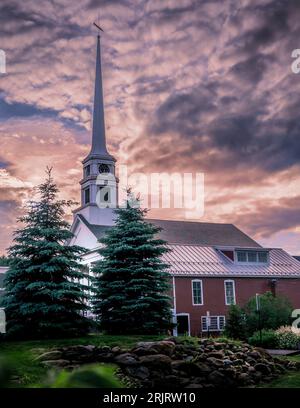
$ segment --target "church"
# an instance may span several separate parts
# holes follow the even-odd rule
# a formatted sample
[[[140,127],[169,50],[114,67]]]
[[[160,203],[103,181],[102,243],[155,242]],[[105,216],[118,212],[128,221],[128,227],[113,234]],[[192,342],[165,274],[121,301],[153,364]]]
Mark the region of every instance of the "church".
[[[171,251],[164,255],[164,259],[169,265],[173,318],[177,324],[173,334],[205,335],[208,331],[219,333],[224,329],[229,305],[236,304],[242,306],[252,297],[270,290],[275,296],[279,294],[288,297],[294,308],[300,308],[300,261],[290,255],[282,249],[274,248],[264,248],[232,224],[211,223],[153,219],[148,219],[148,221],[162,228],[160,238],[166,240]],[[84,246],[88,251],[82,259],[89,272],[93,263],[99,259],[98,249],[100,245],[98,241],[108,229],[112,227],[115,221],[113,209],[108,207],[105,202],[110,203],[118,200],[118,180],[116,176],[116,159],[108,152],[106,144],[103,91],[102,85],[101,58],[100,35],[97,41],[95,85],[91,150],[83,162],[83,176],[80,182],[81,190],[81,205],[74,213],[74,218],[71,230],[74,235],[68,244]]]

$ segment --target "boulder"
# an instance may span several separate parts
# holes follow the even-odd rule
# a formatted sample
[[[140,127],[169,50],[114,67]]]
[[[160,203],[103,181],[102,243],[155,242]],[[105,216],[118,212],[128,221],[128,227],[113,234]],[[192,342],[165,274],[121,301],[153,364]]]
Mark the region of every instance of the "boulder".
[[[172,361],[170,357],[162,354],[154,354],[156,355],[151,355],[141,356],[139,359],[140,363],[145,366],[161,370],[163,371],[168,370],[171,368],[171,363]]]
[[[224,353],[221,351],[212,351],[214,352],[209,352],[208,355],[209,357],[213,357],[217,359],[223,359],[224,357]]]
[[[208,357],[206,360],[206,362],[210,365],[211,365],[215,367],[223,367],[224,363],[223,365],[223,360],[215,358],[216,357]]]
[[[114,362],[122,366],[124,365],[129,366],[135,365],[139,363],[138,362],[136,358],[130,353],[124,353],[114,357]]]
[[[137,343],[136,347],[132,349],[132,352],[138,355],[143,355],[160,354],[164,354],[170,356],[172,355],[175,349],[175,343],[171,341],[163,340],[164,341],[154,342],[141,342]]]
[[[271,373],[271,371],[270,367],[265,364],[261,363],[257,363],[254,367],[256,371],[258,371],[265,375],[267,375]]]
[[[223,386],[226,380],[224,379],[226,378],[225,375],[216,370],[212,372],[211,372],[208,377],[208,381],[213,384],[217,386]]]

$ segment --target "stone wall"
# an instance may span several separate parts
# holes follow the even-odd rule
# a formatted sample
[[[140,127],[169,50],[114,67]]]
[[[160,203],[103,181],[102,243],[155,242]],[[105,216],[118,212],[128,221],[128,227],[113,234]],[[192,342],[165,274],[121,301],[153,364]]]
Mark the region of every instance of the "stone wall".
[[[126,385],[138,387],[162,387],[175,388],[179,387],[192,388],[211,388],[215,387],[228,388],[247,386],[255,386],[264,382],[268,382],[281,375],[288,370],[300,370],[300,363],[286,361],[271,357],[264,349],[254,348],[245,343],[229,342],[222,342],[211,340],[199,340],[194,342],[177,338],[171,338],[156,342],[144,342],[138,343],[128,351],[119,347],[97,346],[90,345],[84,346],[80,345],[60,348],[44,353],[37,358],[44,366],[69,369],[73,369],[86,364],[95,363],[112,363],[118,365],[118,374],[123,380]]]

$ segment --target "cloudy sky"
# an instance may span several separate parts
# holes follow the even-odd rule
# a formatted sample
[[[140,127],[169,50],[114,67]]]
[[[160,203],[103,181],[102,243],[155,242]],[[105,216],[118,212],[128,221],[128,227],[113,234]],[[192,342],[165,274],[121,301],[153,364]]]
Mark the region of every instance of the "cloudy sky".
[[[205,215],[198,221],[233,222],[264,245],[283,247],[293,254],[300,254],[300,74],[293,74],[291,52],[300,46],[300,2],[296,0],[135,0],[28,0],[24,2],[12,0],[0,0],[0,48],[6,52],[7,74],[0,74],[0,219],[0,253],[10,244],[16,218],[22,213],[21,207],[33,194],[33,187],[43,179],[46,165],[52,166],[63,197],[79,200],[79,182],[82,172],[81,161],[89,151],[95,56],[95,32],[91,24],[99,15],[105,32],[102,38],[102,53],[107,135],[109,150],[121,163],[129,165],[130,171],[148,172],[205,172]],[[182,219],[181,210],[153,210],[152,217]]]

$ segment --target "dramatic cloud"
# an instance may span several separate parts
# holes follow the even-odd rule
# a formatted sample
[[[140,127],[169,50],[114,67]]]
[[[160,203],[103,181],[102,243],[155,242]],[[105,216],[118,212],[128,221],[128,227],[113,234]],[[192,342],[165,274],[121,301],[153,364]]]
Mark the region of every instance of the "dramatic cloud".
[[[291,72],[291,50],[300,47],[300,4],[298,0],[170,0],[84,0],[78,3],[67,0],[18,1],[2,0],[0,7],[0,25],[1,47],[7,54],[7,74],[0,76],[0,181],[1,251],[9,245],[16,218],[22,211],[20,207],[31,193],[33,187],[43,179],[45,165],[52,165],[63,196],[79,200],[79,180],[81,176],[81,160],[89,150],[95,58],[95,33],[91,23],[99,17],[105,32],[102,38],[102,52],[107,138],[110,152],[115,155],[119,163],[127,163],[132,171],[148,172],[205,172],[205,215],[200,221],[234,222],[265,245],[279,245],[295,253],[300,251],[297,245],[300,232],[299,192],[300,172],[300,76]],[[184,218],[183,211],[175,210],[152,210],[151,217]]]

